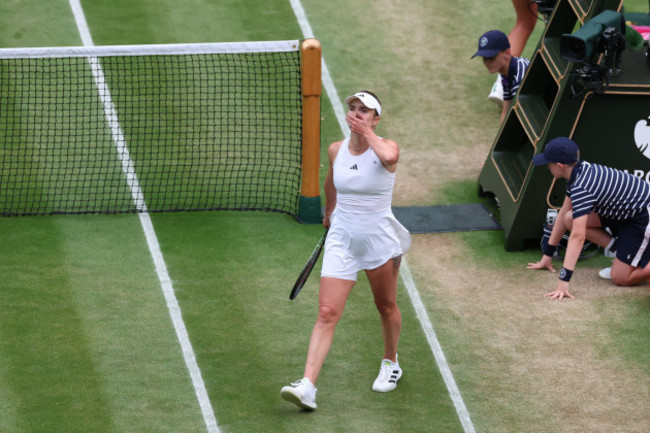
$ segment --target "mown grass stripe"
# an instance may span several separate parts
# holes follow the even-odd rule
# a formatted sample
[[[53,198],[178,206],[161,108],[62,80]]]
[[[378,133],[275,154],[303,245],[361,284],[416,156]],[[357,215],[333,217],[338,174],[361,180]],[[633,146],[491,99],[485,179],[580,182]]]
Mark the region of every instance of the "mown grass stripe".
[[[183,354],[185,362],[190,374],[208,432],[213,433],[218,433],[219,429],[207,392],[182,316],[167,269],[150,216],[144,212],[139,214],[142,226],[168,308]],[[123,156],[122,164],[125,170],[132,165],[126,149],[126,145],[116,116],[116,112],[107,89],[102,89],[101,86],[105,86],[101,66],[98,61],[92,70],[100,92],[103,96],[107,119],[119,154]],[[78,0],[70,0],[70,5],[73,11],[80,35],[85,46],[93,44],[83,11]],[[129,184],[136,204],[141,204],[143,210],[147,210],[137,179],[130,178]]]

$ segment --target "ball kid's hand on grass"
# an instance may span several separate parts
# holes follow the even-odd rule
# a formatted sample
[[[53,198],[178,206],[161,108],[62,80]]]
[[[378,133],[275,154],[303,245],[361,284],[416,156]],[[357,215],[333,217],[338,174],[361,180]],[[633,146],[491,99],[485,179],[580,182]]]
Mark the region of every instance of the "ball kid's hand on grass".
[[[545,255],[544,254],[542,258],[539,262],[533,263],[529,263],[527,267],[529,269],[537,270],[541,270],[546,269],[552,272],[556,272],[552,264],[552,260],[550,256]]]
[[[561,300],[565,297],[572,298],[570,299],[575,299],[575,297],[569,293],[568,289],[569,287],[569,282],[560,280],[557,286],[555,291],[545,294],[545,296],[552,300],[555,299]]]

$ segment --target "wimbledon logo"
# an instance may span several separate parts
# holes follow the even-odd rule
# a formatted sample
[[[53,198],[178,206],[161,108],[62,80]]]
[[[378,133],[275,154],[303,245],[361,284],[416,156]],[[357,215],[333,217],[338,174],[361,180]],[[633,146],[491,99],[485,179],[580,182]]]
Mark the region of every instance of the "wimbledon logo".
[[[650,115],[647,119],[639,120],[636,124],[634,131],[634,137],[637,148],[641,151],[646,158],[650,159]]]

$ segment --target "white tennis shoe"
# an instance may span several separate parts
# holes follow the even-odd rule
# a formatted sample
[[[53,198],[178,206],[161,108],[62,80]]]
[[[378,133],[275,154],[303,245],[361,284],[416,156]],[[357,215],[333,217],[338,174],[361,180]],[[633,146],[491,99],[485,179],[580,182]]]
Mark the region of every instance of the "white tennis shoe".
[[[402,370],[400,367],[398,362],[393,362],[388,359],[384,359],[381,363],[379,374],[372,386],[373,391],[380,392],[388,392],[394,390],[397,385],[397,381],[402,377]]]
[[[600,278],[611,280],[611,267],[607,267],[602,269],[598,272],[599,277],[602,277]]]
[[[504,100],[503,97],[504,92],[501,77],[498,73],[496,80],[487,98],[500,108],[502,108]]]
[[[315,401],[317,388],[306,377],[298,381],[294,382],[289,386],[284,386],[281,390],[281,396],[286,400],[306,410],[315,410],[317,406]]]

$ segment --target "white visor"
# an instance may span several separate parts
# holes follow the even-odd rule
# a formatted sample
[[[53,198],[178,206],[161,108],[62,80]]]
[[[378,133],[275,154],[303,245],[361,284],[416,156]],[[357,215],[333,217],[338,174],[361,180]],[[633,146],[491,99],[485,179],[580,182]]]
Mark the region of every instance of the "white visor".
[[[345,99],[346,104],[349,104],[352,100],[357,99],[362,102],[362,104],[368,108],[376,110],[378,115],[381,115],[381,105],[377,99],[369,93],[363,92],[358,92],[353,95],[349,96]]]

